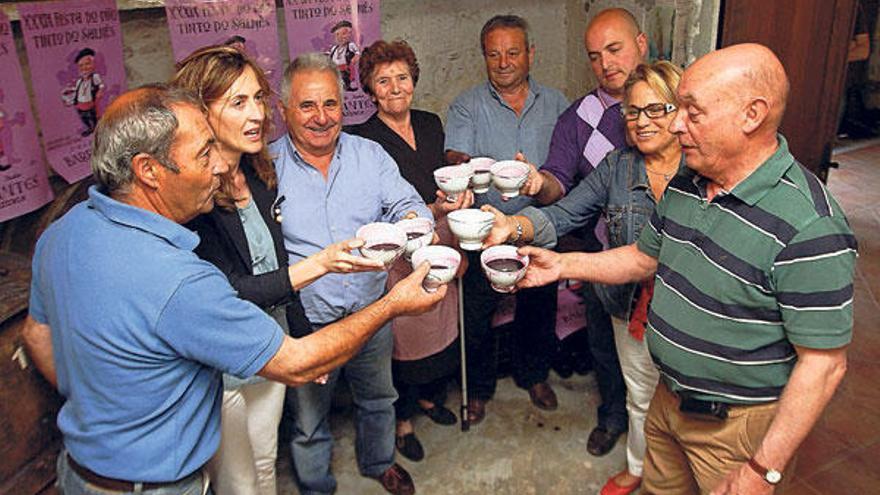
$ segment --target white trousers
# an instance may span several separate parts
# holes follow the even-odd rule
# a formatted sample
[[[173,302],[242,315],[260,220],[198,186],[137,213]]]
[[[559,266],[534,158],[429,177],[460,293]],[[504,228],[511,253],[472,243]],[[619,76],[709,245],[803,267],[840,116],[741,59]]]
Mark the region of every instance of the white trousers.
[[[277,435],[285,394],[285,385],[276,382],[267,381],[246,385],[233,390],[224,390],[221,420],[221,440],[219,449],[208,463],[208,470],[215,495],[276,495],[276,479]]]
[[[645,340],[638,341],[628,332],[628,322],[614,318],[613,322],[615,342],[618,356],[627,391],[628,432],[627,437],[627,467],[630,474],[638,477],[642,476],[646,445],[645,433],[644,429],[646,414],[659,379],[659,374],[652,360]]]

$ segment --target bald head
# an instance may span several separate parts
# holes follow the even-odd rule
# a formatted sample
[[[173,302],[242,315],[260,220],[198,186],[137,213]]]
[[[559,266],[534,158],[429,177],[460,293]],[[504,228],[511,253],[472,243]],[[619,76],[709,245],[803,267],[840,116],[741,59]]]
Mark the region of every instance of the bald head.
[[[780,124],[785,110],[790,86],[784,67],[776,55],[768,48],[760,44],[748,43],[735,45],[714,51],[699,59],[685,72],[685,77],[691,76],[704,84],[714,87],[728,97],[745,97],[764,100],[768,106],[767,125],[774,135]]]
[[[630,12],[622,8],[609,8],[600,12],[589,22],[585,32],[585,38],[592,31],[606,29],[610,27],[622,33],[626,33],[634,37],[638,35],[641,31],[635,18]]]
[[[612,8],[601,11],[589,22],[584,35],[585,44],[592,70],[601,88],[610,95],[619,99],[623,99],[624,84],[629,75],[645,58],[648,46],[646,36],[641,32],[633,15],[625,9]]]

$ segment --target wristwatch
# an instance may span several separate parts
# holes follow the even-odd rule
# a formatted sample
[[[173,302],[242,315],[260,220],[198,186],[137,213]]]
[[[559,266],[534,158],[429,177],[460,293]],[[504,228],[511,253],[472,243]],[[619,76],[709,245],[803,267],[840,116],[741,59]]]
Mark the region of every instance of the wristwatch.
[[[753,457],[748,460],[748,465],[768,483],[772,485],[777,485],[782,479],[782,473],[774,469],[765,467],[758,463]]]
[[[510,243],[515,245],[519,242],[523,235],[523,227],[520,221],[515,217],[511,217],[516,224],[515,229],[515,237],[510,238]]]

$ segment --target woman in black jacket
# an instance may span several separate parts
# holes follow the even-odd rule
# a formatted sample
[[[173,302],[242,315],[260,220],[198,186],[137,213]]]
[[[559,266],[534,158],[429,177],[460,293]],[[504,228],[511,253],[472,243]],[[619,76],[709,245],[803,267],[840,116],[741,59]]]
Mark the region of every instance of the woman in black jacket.
[[[202,258],[216,265],[227,277],[240,296],[262,308],[295,337],[309,334],[310,326],[296,291],[328,272],[350,272],[383,269],[382,263],[353,255],[348,251],[361,245],[361,241],[351,240],[334,244],[290,267],[283,243],[278,206],[285,198],[276,198],[275,188],[277,180],[266,146],[270,123],[269,112],[270,86],[262,70],[239,51],[231,47],[217,46],[199,49],[181,62],[171,83],[197,93],[206,105],[208,120],[216,135],[216,147],[212,152],[220,153],[229,165],[229,171],[221,180],[221,188],[215,196],[215,210],[193,220],[189,225],[202,239],[195,252]],[[220,447],[208,467],[217,494],[275,494],[275,464],[278,428],[285,392],[284,385],[256,377],[244,381],[225,374]]]

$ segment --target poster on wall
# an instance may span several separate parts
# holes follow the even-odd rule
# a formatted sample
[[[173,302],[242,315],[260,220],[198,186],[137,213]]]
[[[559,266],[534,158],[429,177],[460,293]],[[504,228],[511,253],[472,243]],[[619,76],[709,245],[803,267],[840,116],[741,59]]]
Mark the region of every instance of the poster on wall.
[[[344,104],[343,108],[344,124],[349,125],[363,122],[374,112],[375,108],[370,98],[361,90],[357,67],[361,50],[375,41],[381,38],[380,13],[380,0],[327,0],[317,3],[312,0],[284,0],[284,11],[290,60],[305,52],[319,52],[327,54],[339,67],[344,85]]]
[[[26,3],[18,6],[22,31],[28,58],[46,155],[51,167],[68,182],[73,183],[91,174],[89,162],[93,135],[98,119],[111,101],[126,90],[126,77],[123,62],[123,46],[118,12],[115,0],[68,0],[53,2]]]
[[[274,95],[279,89],[282,75],[276,13],[274,0],[231,0],[220,2],[213,0],[166,0],[165,8],[175,61],[179,62],[198,48],[213,45],[225,45],[240,50],[257,63],[265,73]],[[269,107],[272,112],[274,125],[273,134],[269,139],[274,139],[283,134],[285,127],[277,110],[275,100],[271,99]]]
[[[47,173],[39,146],[35,123],[31,111],[27,92],[16,51],[10,23],[6,15],[0,11],[0,67],[4,67],[0,74],[0,223],[34,210],[52,200],[53,194],[48,182]]]

